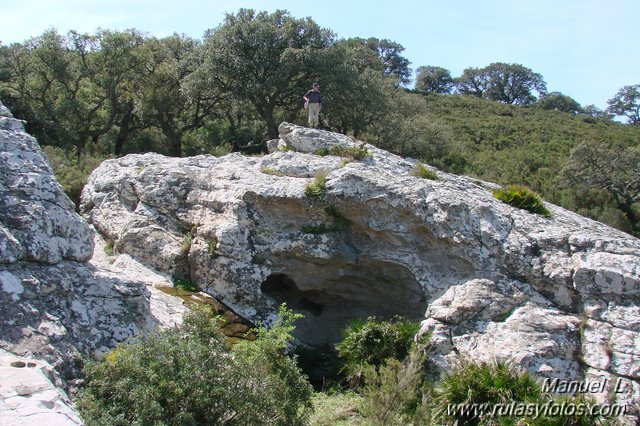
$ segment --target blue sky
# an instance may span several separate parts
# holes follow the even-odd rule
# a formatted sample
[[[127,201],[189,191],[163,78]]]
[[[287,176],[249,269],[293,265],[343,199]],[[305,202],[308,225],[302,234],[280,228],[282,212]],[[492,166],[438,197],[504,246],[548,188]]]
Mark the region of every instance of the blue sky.
[[[223,20],[225,12],[233,13],[242,7],[271,11],[284,8],[297,18],[311,17],[321,26],[332,29],[340,38],[357,37],[371,37],[386,38],[402,44],[413,69],[423,65],[436,65],[449,69],[455,77],[468,67],[482,67],[494,62],[519,63],[543,75],[549,91],[559,91],[572,97],[583,105],[592,104],[605,109],[606,103],[623,85],[640,84],[640,56],[637,45],[640,35],[640,0],[457,0],[336,1],[278,0],[226,1],[184,0],[180,1],[148,0],[65,0],[51,1],[23,0],[19,2],[0,0],[0,40],[5,44],[23,41],[53,26],[63,33],[71,29],[83,32],[94,32],[97,28],[112,29],[135,28],[154,36],[162,37],[177,32],[201,39],[205,30],[218,26]]]

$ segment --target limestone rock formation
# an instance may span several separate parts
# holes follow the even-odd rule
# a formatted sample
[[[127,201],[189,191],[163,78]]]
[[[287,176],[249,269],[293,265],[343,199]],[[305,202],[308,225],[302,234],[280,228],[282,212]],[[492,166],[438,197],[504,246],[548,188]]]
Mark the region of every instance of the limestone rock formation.
[[[150,306],[150,295],[145,282],[138,277],[89,263],[94,247],[94,231],[74,210],[74,206],[54,177],[50,166],[34,138],[24,132],[23,123],[12,117],[10,112],[0,102],[0,307],[0,348],[5,350],[0,357],[0,424],[78,424],[79,420],[70,407],[63,390],[79,376],[80,356],[105,351],[137,334],[160,326],[166,315],[155,315]]]
[[[235,153],[224,157],[169,158],[156,154],[134,155],[104,162],[92,175],[83,193],[83,214],[104,238],[113,242],[116,251],[127,254],[165,274],[192,281],[251,321],[272,321],[278,304],[284,301],[307,316],[298,324],[297,335],[302,342],[316,348],[329,348],[340,339],[340,330],[350,318],[400,315],[423,322],[423,331],[433,334],[432,361],[446,369],[461,358],[510,360],[544,377],[572,380],[620,379],[622,392],[610,395],[632,407],[640,397],[640,241],[620,231],[549,204],[551,219],[514,208],[492,197],[493,184],[438,172],[438,180],[421,179],[411,174],[417,161],[404,159],[342,135],[282,123],[279,140],[269,142],[272,153],[263,157],[245,157]],[[326,186],[306,191],[316,176],[326,176]],[[349,154],[367,149],[366,157]]]
[[[81,425],[82,421],[75,412],[68,398],[52,381],[55,375],[52,367],[47,363],[40,360],[18,357],[0,349],[0,417],[3,426]]]

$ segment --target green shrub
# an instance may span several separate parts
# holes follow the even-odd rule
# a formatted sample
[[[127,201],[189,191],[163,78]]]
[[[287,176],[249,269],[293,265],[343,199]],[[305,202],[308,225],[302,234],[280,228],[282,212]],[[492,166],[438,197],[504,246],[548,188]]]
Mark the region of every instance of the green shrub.
[[[365,368],[370,365],[377,368],[390,359],[401,361],[406,357],[413,342],[414,337],[418,331],[420,326],[418,322],[409,321],[400,317],[396,317],[389,321],[378,321],[372,317],[364,321],[360,320],[351,322],[343,332],[344,338],[336,347],[339,356],[345,363],[343,370],[346,374],[348,382],[353,386],[362,384]]]
[[[314,181],[307,185],[305,191],[305,195],[311,198],[324,199],[326,192],[326,175],[322,174],[318,174],[314,179]]]
[[[315,155],[322,156],[326,156],[331,155],[331,149],[326,147],[322,147],[324,148],[319,148],[314,151],[313,154]]]
[[[192,282],[191,281],[183,280],[176,280],[174,283],[174,288],[183,291],[195,292],[199,292],[200,290],[198,286]]]
[[[231,349],[236,363],[237,373],[242,382],[250,385],[252,391],[251,398],[252,405],[245,414],[246,422],[237,422],[241,424],[267,424],[290,425],[305,424],[312,409],[312,400],[313,388],[298,366],[296,358],[284,355],[293,340],[294,322],[304,316],[295,313],[282,304],[279,311],[277,323],[270,327],[259,324],[255,331],[257,338],[253,340],[241,340]]]
[[[510,365],[502,362],[484,363],[472,363],[468,362],[460,365],[451,372],[447,373],[435,388],[432,402],[425,400],[426,409],[421,411],[429,414],[435,424],[482,425],[514,425],[518,424],[542,426],[579,426],[612,424],[618,424],[615,418],[605,418],[601,416],[590,416],[588,410],[579,411],[583,408],[596,405],[596,401],[581,394],[577,396],[559,396],[543,393],[539,380],[530,375],[525,371],[521,371]],[[543,411],[545,406],[552,407],[548,413],[541,412],[538,416],[526,412],[526,407],[535,406]],[[496,403],[503,407],[514,406],[513,413],[508,413],[499,411],[491,412]],[[461,408],[479,407],[483,403],[484,414],[479,410],[460,410],[454,411],[456,407]],[[572,405],[576,409],[574,413],[562,412],[561,407]]]
[[[133,344],[122,344],[99,361],[90,361],[85,364],[86,385],[79,394],[78,406],[85,423],[95,425],[177,425],[234,424],[240,425],[261,424],[303,424],[307,417],[311,406],[311,388],[295,365],[296,361],[282,354],[291,337],[293,316],[284,306],[281,311],[282,320],[271,329],[261,328],[255,341],[244,341],[229,349],[220,330],[220,321],[209,306],[202,306],[189,313],[180,328],[165,330],[144,338]]]
[[[105,156],[90,156],[86,154],[78,156],[76,149],[69,149],[65,150],[61,148],[52,146],[43,146],[42,148],[46,155],[51,165],[57,181],[60,183],[64,191],[74,203],[78,207],[80,203],[80,196],[83,188],[93,170],[99,166],[103,160],[109,158]]]
[[[287,152],[291,151],[292,152],[296,152],[296,150],[293,146],[284,144],[286,145],[283,145],[278,148],[278,150],[283,152]]]
[[[420,178],[432,180],[438,180],[438,176],[437,176],[436,172],[433,171],[424,166],[422,163],[417,163],[412,173],[412,175]]]
[[[424,366],[426,359],[424,352],[426,341],[422,341],[420,345],[413,344],[406,358],[402,361],[391,358],[377,369],[369,364],[364,371],[364,386],[361,392],[363,397],[362,410],[363,415],[375,425],[406,424],[419,424],[424,419],[423,412],[417,409],[424,397],[425,384],[424,375]]]
[[[545,217],[550,217],[551,213],[545,206],[540,195],[532,191],[527,187],[519,185],[509,185],[492,191],[493,195],[500,200],[512,206],[539,214]]]
[[[542,390],[537,380],[526,372],[522,372],[505,363],[497,362],[495,363],[463,363],[451,372],[446,374],[435,390],[436,415],[443,424],[449,424],[457,421],[459,425],[475,425],[480,424],[480,414],[472,410],[453,412],[452,407],[471,407],[475,404],[507,404],[511,402],[527,402],[536,403],[541,401],[542,395]]]

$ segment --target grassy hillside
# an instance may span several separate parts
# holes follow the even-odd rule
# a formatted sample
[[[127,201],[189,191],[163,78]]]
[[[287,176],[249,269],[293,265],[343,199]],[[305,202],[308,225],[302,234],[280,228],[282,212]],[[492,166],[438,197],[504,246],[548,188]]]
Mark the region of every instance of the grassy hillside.
[[[443,123],[452,131],[451,150],[442,158],[429,159],[445,169],[502,184],[518,183],[526,185],[542,194],[549,201],[629,232],[633,227],[617,208],[611,196],[602,190],[570,187],[562,183],[558,175],[569,158],[572,149],[581,143],[589,141],[598,141],[609,145],[640,146],[640,127],[614,122],[609,119],[542,109],[535,106],[523,107],[503,104],[493,101],[468,96],[423,94],[426,104],[424,115],[431,121]]]

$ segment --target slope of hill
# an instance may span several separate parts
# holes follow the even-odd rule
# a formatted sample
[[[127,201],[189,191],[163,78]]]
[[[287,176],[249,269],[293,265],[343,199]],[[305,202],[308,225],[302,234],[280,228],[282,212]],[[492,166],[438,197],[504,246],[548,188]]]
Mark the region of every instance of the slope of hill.
[[[600,142],[609,146],[618,145],[640,147],[640,127],[617,123],[609,119],[542,109],[535,106],[523,107],[503,104],[470,96],[444,95],[424,95],[427,105],[425,114],[429,120],[442,123],[452,130],[451,150],[442,158],[430,159],[447,170],[472,176],[502,184],[515,183],[524,184],[541,193],[547,200],[584,215],[631,233],[632,225],[617,207],[611,194],[595,188],[580,188],[562,183],[559,174],[569,159],[572,149],[584,142]]]

